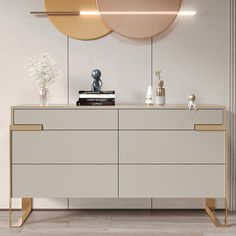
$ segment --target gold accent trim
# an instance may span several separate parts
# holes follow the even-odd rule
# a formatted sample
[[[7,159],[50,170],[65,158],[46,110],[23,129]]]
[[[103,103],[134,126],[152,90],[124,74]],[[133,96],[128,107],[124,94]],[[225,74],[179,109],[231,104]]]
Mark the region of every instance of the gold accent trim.
[[[209,198],[205,199],[205,210],[207,214],[216,227],[220,228],[224,228],[228,227],[228,212],[227,201],[225,198],[225,210],[224,219],[224,223],[221,223],[217,217],[216,214],[215,210],[216,200],[213,198]]]
[[[43,125],[39,124],[35,124],[37,125],[10,125],[10,131],[42,131],[43,129]]]
[[[12,216],[12,198],[10,198],[9,211],[9,224],[11,228],[18,228],[22,226],[29,216],[32,211],[32,198],[23,198],[21,199],[22,203],[22,207],[23,213],[19,220],[15,223],[13,223]]]
[[[12,216],[13,215],[12,212],[12,132],[15,131],[42,131],[43,129],[43,125],[39,124],[34,124],[36,125],[11,125],[9,126],[10,136],[9,134],[10,140],[10,146],[9,144],[10,150],[10,156],[9,161],[10,161],[9,165],[10,171],[10,179],[9,177],[10,183],[10,191],[9,210],[9,226],[12,228],[17,228],[22,226],[29,216],[32,210],[32,198],[22,198],[21,200],[23,213],[19,220],[15,223],[13,223]]]
[[[80,11],[31,11],[30,13],[31,15],[40,16],[76,16],[80,15]]]
[[[225,125],[221,125],[207,124],[195,124],[194,126],[194,130],[197,131],[226,131],[226,129]]]
[[[225,133],[225,164],[226,162],[225,169],[225,197],[224,202],[225,206],[224,208],[225,212],[224,217],[224,223],[221,223],[218,219],[215,212],[216,202],[215,198],[206,198],[205,201],[205,210],[207,214],[216,227],[224,228],[229,226],[228,223],[228,190],[229,192],[228,185],[228,178],[229,180],[228,171],[228,132],[227,125],[228,121],[227,116],[227,112],[225,108],[224,110],[224,117],[223,124],[217,125],[219,124],[195,124],[194,126],[194,130],[197,131],[224,131]]]
[[[227,112],[225,108],[223,111],[223,124],[195,124],[194,126],[194,130],[197,131],[226,131],[226,136],[227,134],[227,122],[228,124],[227,119]]]

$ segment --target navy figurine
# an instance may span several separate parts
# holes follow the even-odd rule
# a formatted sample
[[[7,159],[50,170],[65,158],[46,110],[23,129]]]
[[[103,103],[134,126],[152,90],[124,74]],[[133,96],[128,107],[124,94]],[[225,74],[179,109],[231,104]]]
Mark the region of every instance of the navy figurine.
[[[92,84],[91,89],[94,92],[100,92],[103,85],[103,83],[101,79],[100,79],[102,74],[100,70],[94,69],[96,70],[93,70],[91,74],[93,78],[94,79]]]

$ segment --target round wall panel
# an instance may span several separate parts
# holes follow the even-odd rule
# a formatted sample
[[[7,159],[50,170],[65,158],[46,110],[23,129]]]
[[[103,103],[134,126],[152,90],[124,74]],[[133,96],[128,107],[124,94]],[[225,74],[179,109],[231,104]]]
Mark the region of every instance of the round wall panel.
[[[82,40],[89,40],[96,39],[102,37],[106,35],[112,31],[109,27],[104,21],[99,14],[97,15],[66,15],[48,16],[50,20],[56,28],[65,34],[71,37]],[[96,0],[44,0],[45,9],[49,12],[67,12],[65,11],[74,12],[87,11],[96,12],[98,11],[97,7]]]
[[[181,6],[181,0],[97,0],[97,6],[100,13],[106,23],[115,31],[124,36],[134,38],[146,38],[151,37],[160,33],[167,29],[175,19]]]

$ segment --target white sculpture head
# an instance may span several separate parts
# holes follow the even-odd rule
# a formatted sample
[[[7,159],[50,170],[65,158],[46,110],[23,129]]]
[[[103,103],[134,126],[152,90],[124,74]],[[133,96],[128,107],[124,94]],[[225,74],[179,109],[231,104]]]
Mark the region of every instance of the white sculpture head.
[[[194,102],[196,99],[196,95],[194,94],[192,94],[188,96],[189,101],[190,101]]]

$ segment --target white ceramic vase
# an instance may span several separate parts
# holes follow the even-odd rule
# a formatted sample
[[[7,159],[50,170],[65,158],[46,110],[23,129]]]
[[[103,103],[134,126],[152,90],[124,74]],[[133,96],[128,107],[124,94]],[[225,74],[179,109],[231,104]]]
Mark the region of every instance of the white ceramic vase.
[[[40,105],[42,106],[46,106],[48,105],[48,101],[49,91],[47,87],[48,86],[44,86],[40,87],[39,91],[40,101]]]

